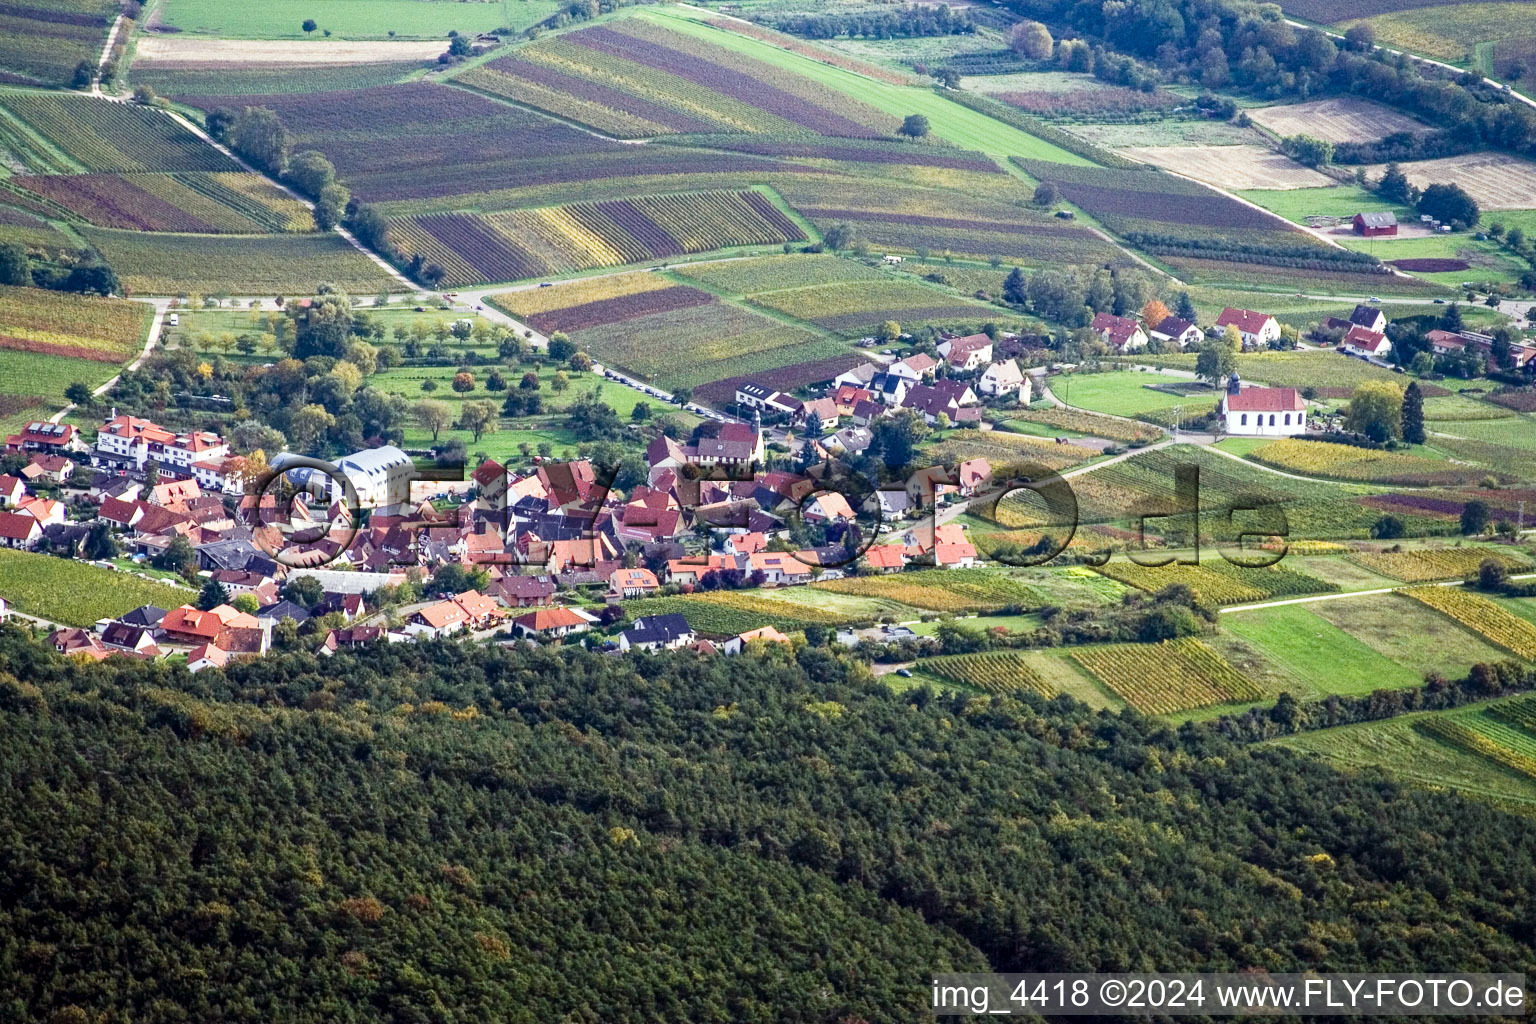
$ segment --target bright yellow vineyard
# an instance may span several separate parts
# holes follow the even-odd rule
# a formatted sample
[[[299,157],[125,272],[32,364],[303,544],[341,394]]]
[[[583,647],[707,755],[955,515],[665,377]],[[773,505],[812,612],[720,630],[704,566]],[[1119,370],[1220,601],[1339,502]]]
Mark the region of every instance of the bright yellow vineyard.
[[[1345,480],[1398,483],[1409,485],[1456,484],[1475,480],[1481,471],[1465,467],[1457,467],[1444,461],[1335,443],[1282,439],[1256,449],[1248,456],[1258,462],[1288,471]]]
[[[493,306],[513,316],[526,316],[603,300],[653,291],[672,286],[673,282],[658,274],[637,272],[562,284],[547,288],[533,288],[493,294],[487,297]]]
[[[1409,583],[1415,583],[1460,578],[1476,572],[1483,561],[1492,558],[1512,568],[1525,568],[1524,563],[1503,552],[1488,547],[1463,547],[1390,552],[1363,552],[1350,556],[1350,560],[1373,572]]]
[[[1201,565],[1174,565],[1152,568],[1125,561],[1113,560],[1096,570],[1118,581],[1141,590],[1154,593],[1172,584],[1185,584],[1194,591],[1200,603],[1213,606],[1258,601],[1270,596],[1267,592],[1248,585]]]
[[[1454,619],[1499,646],[1525,658],[1536,660],[1536,625],[1510,612],[1488,599],[1460,587],[1435,587],[1410,588],[1405,593]]]
[[[1014,605],[1039,606],[1043,601],[1041,594],[1027,584],[998,571],[953,569],[918,573],[906,572],[890,576],[868,576],[836,580],[812,585],[812,589],[821,589],[844,594],[888,599],[917,608],[945,612],[993,610]]]
[[[1007,693],[1023,689],[1048,697],[1056,696],[1057,690],[1052,684],[1037,674],[1025,661],[1026,654],[1021,651],[995,651],[981,653],[946,656],[922,661],[920,667],[933,674],[993,693]]]
[[[1072,651],[1072,657],[1138,710],[1151,714],[1164,714],[1231,701],[1257,700],[1264,696],[1259,687],[1240,673],[1197,638],[1182,638],[1155,644],[1121,644],[1082,648]]]

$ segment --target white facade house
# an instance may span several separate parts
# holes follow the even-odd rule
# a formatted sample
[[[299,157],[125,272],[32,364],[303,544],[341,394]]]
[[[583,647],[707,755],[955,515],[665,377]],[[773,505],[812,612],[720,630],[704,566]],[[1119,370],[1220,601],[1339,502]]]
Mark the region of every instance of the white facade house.
[[[996,397],[1005,396],[1017,392],[1021,403],[1028,404],[1032,399],[1033,383],[1020,369],[1014,359],[1006,359],[994,363],[981,375],[976,384],[976,390],[984,395]]]
[[[1369,359],[1384,359],[1392,350],[1392,342],[1382,333],[1359,326],[1353,326],[1341,341],[1341,350],[1347,353]]]
[[[217,434],[206,432],[174,433],[150,421],[124,415],[114,415],[97,431],[96,452],[113,460],[125,460],[133,463],[136,469],[142,469],[151,460],[161,467],[184,476],[193,476],[192,465],[199,461],[222,458],[229,454],[228,444]]]
[[[1306,429],[1306,404],[1295,388],[1280,388],[1244,387],[1235,373],[1230,376],[1226,393],[1222,398],[1221,409],[1228,434],[1242,436],[1283,437],[1303,434]]]
[[[1229,307],[1223,310],[1216,322],[1217,329],[1224,332],[1228,326],[1234,326],[1238,330],[1245,348],[1267,347],[1270,342],[1280,338],[1280,325],[1273,316],[1250,310],[1236,309]]]

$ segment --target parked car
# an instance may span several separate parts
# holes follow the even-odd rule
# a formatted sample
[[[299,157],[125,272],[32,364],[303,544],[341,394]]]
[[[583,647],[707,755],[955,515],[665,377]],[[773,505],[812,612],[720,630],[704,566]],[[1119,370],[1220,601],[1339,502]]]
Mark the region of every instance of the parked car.
[[[903,678],[911,678],[912,674],[907,668],[901,668],[896,670],[895,674]]]
[[[180,321],[178,313],[170,313],[167,319],[168,326],[179,326]]]

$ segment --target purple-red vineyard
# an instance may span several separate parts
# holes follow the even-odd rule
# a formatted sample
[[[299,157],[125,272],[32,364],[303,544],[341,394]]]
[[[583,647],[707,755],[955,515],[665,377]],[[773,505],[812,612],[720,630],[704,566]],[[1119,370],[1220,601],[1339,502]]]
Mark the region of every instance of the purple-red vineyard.
[[[708,304],[716,300],[709,293],[685,286],[676,286],[663,289],[591,302],[533,315],[527,318],[529,325],[546,334],[556,331],[571,331],[625,321],[648,315],[674,311]]]
[[[97,226],[146,231],[170,231],[213,234],[218,228],[151,194],[122,176],[111,174],[29,176],[13,179],[14,183],[63,206]]]
[[[487,67],[574,97],[637,116],[681,133],[705,133],[715,130],[714,125],[630,93],[553,69],[542,64],[513,57],[507,57],[490,63]]]

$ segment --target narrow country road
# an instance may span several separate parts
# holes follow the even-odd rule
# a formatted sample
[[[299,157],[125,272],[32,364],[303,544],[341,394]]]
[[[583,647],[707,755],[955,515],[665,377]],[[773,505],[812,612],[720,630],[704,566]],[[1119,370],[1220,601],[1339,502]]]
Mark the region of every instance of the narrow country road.
[[[1461,587],[1466,584],[1462,579],[1424,584],[1404,584],[1400,586],[1314,595],[1303,597],[1228,606],[1218,609],[1218,614],[1224,614],[1278,607],[1370,596],[1376,596],[1393,593],[1409,586],[1419,586],[1430,585],[1444,587]],[[1509,579],[1536,579],[1536,572],[1515,575],[1511,575]]]

